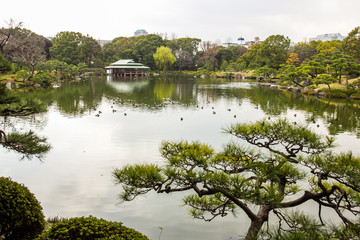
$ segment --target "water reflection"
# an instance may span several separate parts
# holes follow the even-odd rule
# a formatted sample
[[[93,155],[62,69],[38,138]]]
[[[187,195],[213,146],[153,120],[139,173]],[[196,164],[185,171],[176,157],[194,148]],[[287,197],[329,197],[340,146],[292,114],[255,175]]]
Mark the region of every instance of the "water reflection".
[[[25,131],[22,126],[24,121],[30,123],[35,126],[43,126],[44,122],[40,122],[36,120],[33,116],[27,116],[25,117],[0,117],[0,146],[11,151],[18,153],[21,159],[26,159],[30,160],[34,158],[41,160],[43,160],[47,152],[50,150],[51,146],[47,141],[46,137],[38,136],[33,130]]]
[[[308,96],[304,96],[299,93],[286,91],[281,91],[242,82],[232,82],[222,79],[197,79],[187,76],[165,76],[135,79],[113,79],[97,78],[63,85],[56,90],[42,91],[31,93],[49,105],[53,104],[64,114],[71,116],[79,116],[97,111],[97,107],[105,98],[115,104],[152,111],[156,111],[169,104],[175,104],[190,108],[200,108],[220,100],[236,100],[240,104],[246,99],[255,107],[259,107],[267,116],[280,116],[289,110],[304,111],[307,123],[311,124],[320,120],[325,124],[330,134],[334,135],[344,132],[350,132],[360,137],[359,123],[360,119],[360,106],[359,102],[347,100],[324,99]]]
[[[306,122],[311,124],[320,120],[325,124],[328,129],[330,134],[335,135],[338,133],[347,132],[353,133],[360,137],[359,125],[360,117],[359,102],[347,100],[324,99],[308,96],[304,96],[299,93],[286,91],[279,91],[264,87],[241,82],[231,82],[221,79],[196,79],[192,77],[176,76],[158,77],[135,79],[108,79],[98,78],[69,84],[65,84],[56,90],[48,91],[39,93],[36,95],[49,104],[54,103],[62,113],[77,116],[90,112],[97,112],[96,108],[104,98],[118,105],[125,105],[129,107],[145,109],[149,111],[155,111],[166,105],[173,104],[181,105],[191,108],[200,108],[220,100],[236,100],[240,104],[245,100],[249,100],[252,105],[261,109],[266,115],[273,116],[278,116],[283,114],[289,110],[304,111],[306,116]]]
[[[43,163],[33,162],[19,163],[15,154],[0,150],[0,176],[11,176],[16,181],[21,182],[28,186],[41,202],[46,216],[60,216],[67,217],[92,215],[114,221],[121,221],[127,226],[134,228],[154,239],[158,239],[159,227],[165,228],[161,239],[223,239],[241,234],[248,225],[246,218],[234,218],[230,216],[207,223],[191,219],[181,206],[181,195],[162,195],[150,194],[147,198],[139,199],[133,202],[118,205],[117,195],[121,187],[115,186],[110,174],[114,167],[120,167],[130,163],[162,162],[158,149],[162,140],[198,140],[211,145],[218,149],[233,138],[222,133],[221,128],[233,123],[254,121],[267,117],[273,118],[285,117],[294,122],[307,122],[315,131],[335,135],[339,140],[341,150],[359,151],[356,146],[360,143],[359,102],[329,100],[303,96],[293,92],[283,92],[238,81],[211,79],[198,79],[187,76],[169,76],[143,79],[108,80],[104,78],[96,78],[63,85],[56,89],[29,93],[47,103],[50,111],[41,115],[33,115],[33,121],[13,119],[11,126],[20,129],[33,129],[41,136],[46,136],[53,147]]]

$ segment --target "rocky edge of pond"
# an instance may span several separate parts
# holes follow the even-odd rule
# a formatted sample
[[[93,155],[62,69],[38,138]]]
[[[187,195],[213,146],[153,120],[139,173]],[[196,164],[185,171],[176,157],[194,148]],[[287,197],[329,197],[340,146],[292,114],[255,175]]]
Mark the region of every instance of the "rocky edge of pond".
[[[310,89],[306,87],[302,88],[297,86],[282,86],[277,84],[269,83],[262,83],[256,82],[258,83],[249,83],[252,84],[256,84],[262,86],[268,87],[274,89],[281,90],[285,90],[289,91],[302,93],[308,95],[313,95],[325,97],[329,97],[327,95],[328,92],[323,91],[319,89]],[[357,98],[352,98],[354,97],[350,96],[349,99],[356,99],[357,101]]]

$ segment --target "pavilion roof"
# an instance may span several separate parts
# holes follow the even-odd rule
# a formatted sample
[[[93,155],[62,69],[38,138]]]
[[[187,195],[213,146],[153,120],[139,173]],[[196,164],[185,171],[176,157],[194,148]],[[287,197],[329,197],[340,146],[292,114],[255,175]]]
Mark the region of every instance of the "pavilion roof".
[[[104,68],[121,68],[128,69],[132,68],[141,69],[149,69],[151,68],[143,65],[144,64],[139,63],[135,63],[133,59],[122,59],[115,62]]]

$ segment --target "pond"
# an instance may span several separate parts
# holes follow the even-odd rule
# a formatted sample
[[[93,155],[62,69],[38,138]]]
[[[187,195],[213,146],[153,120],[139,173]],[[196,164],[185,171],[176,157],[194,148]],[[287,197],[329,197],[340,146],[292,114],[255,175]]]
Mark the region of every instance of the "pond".
[[[35,195],[43,207],[46,217],[70,217],[91,215],[111,221],[118,221],[145,234],[151,239],[167,239],[177,240],[184,239],[197,239],[220,240],[243,235],[248,227],[249,221],[240,211],[237,216],[228,216],[208,222],[192,219],[187,213],[187,208],[182,206],[182,194],[160,194],[150,193],[131,202],[120,203],[118,195],[121,191],[121,186],[115,184],[111,174],[114,169],[133,163],[163,163],[159,151],[160,143],[165,140],[197,140],[213,146],[219,151],[223,144],[237,139],[224,133],[222,129],[236,122],[250,123],[265,118],[287,118],[293,122],[306,123],[314,130],[322,134],[335,136],[337,146],[334,151],[353,151],[356,155],[360,155],[360,117],[359,102],[329,100],[303,96],[293,92],[284,92],[244,82],[214,79],[198,79],[191,77],[169,76],[144,79],[124,79],[96,78],[63,85],[56,89],[29,93],[47,103],[49,109],[46,113],[20,118],[1,118],[1,128],[8,131],[16,130],[22,132],[32,129],[40,136],[45,136],[52,147],[50,151],[43,159],[21,160],[21,156],[0,148],[0,176],[8,176],[17,182],[24,183]]]

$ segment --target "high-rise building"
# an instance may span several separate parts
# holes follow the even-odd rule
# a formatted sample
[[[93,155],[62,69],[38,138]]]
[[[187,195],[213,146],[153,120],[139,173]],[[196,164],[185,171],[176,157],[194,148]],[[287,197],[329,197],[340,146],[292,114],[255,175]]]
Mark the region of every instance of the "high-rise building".
[[[134,35],[135,37],[144,35],[148,35],[148,32],[146,30],[142,29],[139,29],[135,31]]]
[[[342,41],[345,37],[343,36],[339,33],[329,33],[327,34],[317,35],[317,37],[313,38],[309,38],[310,41],[318,41],[316,40],[327,41],[338,40]]]

